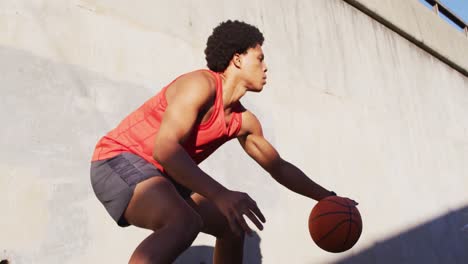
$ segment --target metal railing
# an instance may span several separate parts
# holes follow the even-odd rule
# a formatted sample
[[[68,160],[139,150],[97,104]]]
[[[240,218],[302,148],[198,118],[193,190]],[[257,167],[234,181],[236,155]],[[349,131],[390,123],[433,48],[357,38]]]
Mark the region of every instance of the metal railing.
[[[445,6],[438,0],[423,0],[432,6],[434,11],[437,15],[442,14],[448,19],[463,30],[465,33],[467,37],[468,35],[468,25],[460,18],[456,15],[449,9]]]

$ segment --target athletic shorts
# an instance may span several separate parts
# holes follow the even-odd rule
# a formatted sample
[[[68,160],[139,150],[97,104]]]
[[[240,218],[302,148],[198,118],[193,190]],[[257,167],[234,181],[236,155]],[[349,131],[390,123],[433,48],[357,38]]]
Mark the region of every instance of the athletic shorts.
[[[151,177],[166,177],[172,182],[183,199],[187,199],[191,195],[192,191],[186,188],[178,183],[170,177],[162,172],[156,167],[139,156],[128,152],[125,152],[111,158],[92,162],[90,171],[92,187],[96,196],[117,224],[122,227],[130,226],[123,216],[125,210],[133,195],[134,190],[137,184]]]

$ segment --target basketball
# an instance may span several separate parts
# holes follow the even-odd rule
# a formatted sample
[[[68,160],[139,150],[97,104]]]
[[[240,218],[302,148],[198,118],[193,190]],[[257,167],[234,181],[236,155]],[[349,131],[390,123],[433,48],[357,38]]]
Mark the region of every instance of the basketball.
[[[336,253],[345,251],[353,247],[360,237],[362,229],[362,222],[360,214],[357,208],[352,202],[345,198],[337,196],[329,196],[319,201],[313,208],[309,217],[309,232],[314,242],[322,249],[329,252]]]

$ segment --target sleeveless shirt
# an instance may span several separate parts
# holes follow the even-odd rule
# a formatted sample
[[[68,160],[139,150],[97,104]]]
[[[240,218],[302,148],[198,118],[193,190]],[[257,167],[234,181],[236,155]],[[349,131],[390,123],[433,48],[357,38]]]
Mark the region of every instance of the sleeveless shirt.
[[[98,141],[92,157],[92,161],[107,159],[114,157],[124,152],[130,152],[139,156],[156,166],[160,170],[164,171],[163,166],[153,158],[153,149],[158,147],[153,143],[163,120],[163,115],[167,107],[167,103],[165,93],[168,88],[177,78],[166,86],[158,93],[122,120],[118,126],[113,129]],[[213,110],[208,120],[201,123],[196,123],[190,134],[182,145],[193,160],[198,164],[204,160],[224,143],[236,137],[242,125],[242,114],[243,108],[240,102],[233,108],[231,119],[227,127],[224,113],[222,80],[218,73],[208,70],[201,70],[210,72],[216,78],[216,95]]]

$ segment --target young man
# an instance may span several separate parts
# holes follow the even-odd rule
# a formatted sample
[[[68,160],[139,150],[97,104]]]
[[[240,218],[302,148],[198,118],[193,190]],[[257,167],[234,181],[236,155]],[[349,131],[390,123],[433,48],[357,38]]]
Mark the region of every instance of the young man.
[[[92,159],[91,178],[94,191],[109,213],[120,227],[131,225],[155,231],[134,250],[129,263],[170,263],[191,244],[200,231],[217,237],[214,255],[214,263],[242,263],[244,234],[252,232],[243,217],[247,217],[261,230],[266,220],[255,202],[245,193],[229,190],[201,170],[197,165],[228,140],[237,138],[245,151],[278,182],[293,191],[316,200],[335,194],[312,181],[300,170],[281,158],[273,146],[263,137],[261,125],[255,115],[243,107],[239,101],[247,91],[260,92],[266,83],[267,68],[262,50],[263,34],[255,27],[239,21],[226,21],[217,26],[208,40],[205,52],[209,70],[199,70],[185,74],[176,79],[132,113],[98,142]]]

